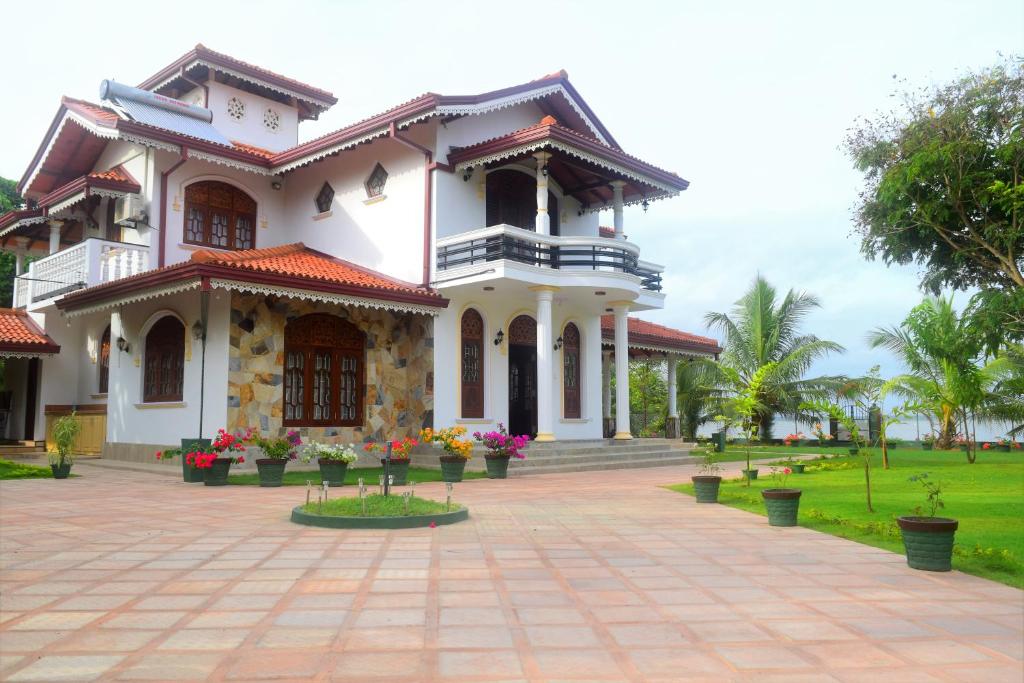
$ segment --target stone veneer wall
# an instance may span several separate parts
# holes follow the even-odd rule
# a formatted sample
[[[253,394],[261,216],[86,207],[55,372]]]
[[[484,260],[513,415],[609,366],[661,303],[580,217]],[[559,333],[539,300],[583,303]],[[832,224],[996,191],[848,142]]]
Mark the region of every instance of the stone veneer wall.
[[[231,304],[228,400],[228,429],[235,430],[253,427],[265,435],[283,435],[283,387],[284,329],[288,320],[310,313],[330,313],[350,321],[366,333],[364,421],[363,427],[299,428],[305,438],[342,443],[416,436],[422,426],[433,426],[433,320],[430,316],[303,301],[274,296],[233,293]]]

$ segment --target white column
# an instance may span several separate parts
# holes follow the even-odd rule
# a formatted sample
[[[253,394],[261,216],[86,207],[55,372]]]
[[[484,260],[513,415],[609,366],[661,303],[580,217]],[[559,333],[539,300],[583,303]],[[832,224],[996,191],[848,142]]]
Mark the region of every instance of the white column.
[[[22,275],[24,271],[24,265],[25,251],[19,247],[15,252],[15,273],[16,277]]]
[[[554,430],[553,371],[552,306],[553,293],[557,288],[546,286],[531,287],[537,296],[536,324],[537,334],[537,435],[535,440],[539,442],[555,441]]]
[[[551,155],[546,152],[538,152],[533,155],[537,160],[537,168],[536,172],[537,190],[536,198],[537,206],[537,211],[535,229],[538,234],[546,235],[550,235],[550,218],[548,214],[548,187],[547,162]]]
[[[668,372],[667,382],[668,404],[668,418],[678,418],[677,401],[677,367],[678,357],[674,355],[669,355],[667,360]]]
[[[612,352],[604,350],[602,352],[602,414],[603,418],[607,419],[611,417],[611,358]]]
[[[609,182],[613,190],[613,208],[615,239],[624,239],[624,220],[623,193],[624,181],[616,180]]]
[[[52,221],[49,225],[50,229],[49,242],[49,253],[54,254],[60,250],[60,232],[62,225],[62,221]]]
[[[630,412],[628,350],[628,325],[627,318],[630,302],[611,302],[614,310],[615,334],[615,367],[616,389],[616,431],[614,438],[619,440],[632,439],[630,431]]]

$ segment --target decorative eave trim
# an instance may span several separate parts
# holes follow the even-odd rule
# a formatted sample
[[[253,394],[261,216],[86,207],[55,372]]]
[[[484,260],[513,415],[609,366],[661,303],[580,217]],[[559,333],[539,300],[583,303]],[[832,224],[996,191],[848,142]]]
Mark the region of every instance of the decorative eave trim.
[[[326,292],[241,281],[214,278],[210,280],[210,287],[252,294],[275,295],[304,300],[353,306],[372,309],[411,313],[434,316],[438,316],[441,312],[437,307],[343,295]]]
[[[153,299],[199,288],[201,284],[201,279],[197,277],[193,279],[161,287],[140,290],[134,292],[80,308],[65,310],[63,314],[68,317],[77,317],[115,308],[122,305]]]
[[[84,188],[63,200],[46,207],[47,215],[50,215],[71,207],[86,199],[90,195]]]
[[[609,141],[593,122],[588,114],[584,111],[560,82],[550,85],[485,101],[480,103],[471,103],[451,105],[441,105],[437,107],[436,113],[443,116],[452,115],[463,115],[482,114],[511,107],[522,103],[537,100],[552,94],[560,94],[581,118],[585,123],[590,131],[604,144],[609,145]]]
[[[41,350],[37,351],[27,350],[4,350],[0,349],[0,358],[51,358],[59,353],[59,348],[55,351],[45,351]]]
[[[21,227],[48,222],[48,217],[44,215],[41,216],[26,218],[16,221],[9,226],[0,231],[0,237],[3,237],[15,231]]]
[[[122,132],[117,136],[120,140],[177,154],[180,154],[180,146],[173,144],[156,140],[140,135]]]
[[[240,161],[227,158],[219,155],[196,151],[190,148],[188,151],[188,157],[192,159],[204,161],[255,174],[265,176],[272,176],[277,173],[269,168],[257,166]]]
[[[710,349],[706,350],[691,347],[685,348],[678,348],[670,346],[631,341],[629,341],[627,345],[630,349],[634,349],[687,357],[708,357],[713,358],[719,353]],[[612,348],[614,347],[613,336],[602,336],[602,346]]]
[[[544,139],[517,146],[488,155],[465,160],[456,164],[455,171],[461,171],[470,167],[479,166],[521,156],[527,153],[543,149],[555,149],[593,164],[622,175],[633,180],[658,189],[660,194],[646,196],[625,203],[633,204],[648,200],[671,197],[680,194],[678,189],[619,164],[604,159],[597,155],[582,151],[573,146],[551,139]],[[600,210],[603,206],[590,209],[592,211]]]
[[[378,130],[317,150],[295,160],[272,168],[267,175],[274,175],[290,171],[315,162],[337,153],[387,135],[389,126],[386,124]]]
[[[30,172],[18,186],[19,192],[24,192],[35,180],[66,125],[69,121],[76,124],[87,132],[104,139],[118,139],[118,131],[114,128],[98,126],[65,106],[64,111],[56,128],[50,136],[46,146],[38,157]]]

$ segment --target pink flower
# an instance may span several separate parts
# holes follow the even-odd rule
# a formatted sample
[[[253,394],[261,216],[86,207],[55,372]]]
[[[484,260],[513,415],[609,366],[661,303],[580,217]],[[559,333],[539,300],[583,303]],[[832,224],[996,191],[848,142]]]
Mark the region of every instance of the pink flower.
[[[783,469],[784,474],[788,475],[792,473],[792,472],[791,468],[787,467]]]
[[[436,528],[436,523],[433,521],[432,520],[429,526],[431,528]]]

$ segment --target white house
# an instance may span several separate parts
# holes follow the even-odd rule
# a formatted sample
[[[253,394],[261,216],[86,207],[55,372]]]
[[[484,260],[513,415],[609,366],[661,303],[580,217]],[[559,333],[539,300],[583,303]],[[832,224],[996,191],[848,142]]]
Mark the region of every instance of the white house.
[[[610,376],[616,373],[617,405],[628,406],[628,354],[662,354],[671,360],[717,354],[715,341],[640,321],[629,313],[663,307],[662,267],[646,259],[640,244],[625,237],[626,207],[674,196],[687,188],[687,180],[625,153],[561,71],[517,86],[471,96],[423,95],[328,135],[298,145],[299,126],[337,102],[329,93],[199,45],[134,88],[104,80],[98,103],[65,97],[18,186],[29,207],[0,216],[0,246],[18,254],[14,309],[0,311],[0,355],[6,356],[6,439],[43,439],[47,417],[74,409],[91,420],[96,449],[108,457],[147,457],[158,447],[228,428],[254,427],[266,434],[296,428],[315,438],[362,441],[411,435],[424,425],[466,424],[473,431],[502,422],[539,440],[630,438],[628,410],[621,410],[611,426]],[[612,211],[614,229],[599,227],[602,210]]]

